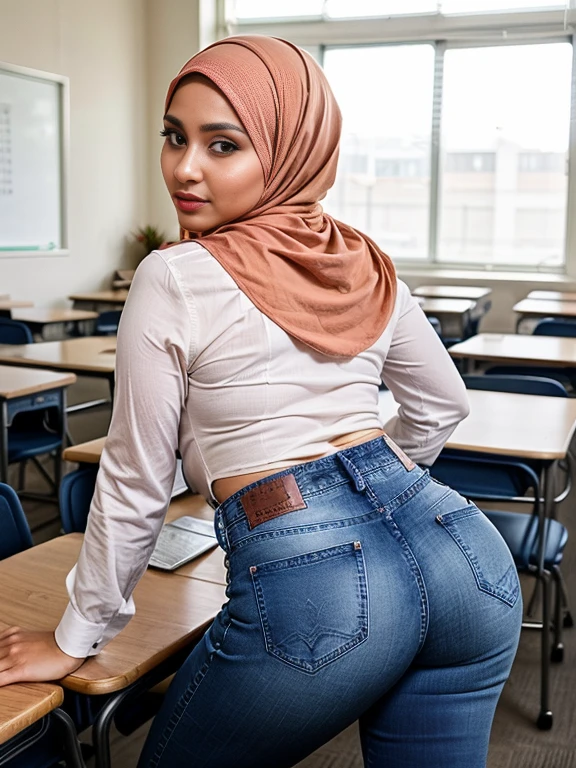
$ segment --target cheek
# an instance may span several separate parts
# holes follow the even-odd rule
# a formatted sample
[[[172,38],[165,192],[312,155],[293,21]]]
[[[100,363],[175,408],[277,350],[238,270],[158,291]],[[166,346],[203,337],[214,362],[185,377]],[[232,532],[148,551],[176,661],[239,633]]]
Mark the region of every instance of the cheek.
[[[173,175],[173,164],[171,160],[170,154],[167,149],[165,144],[162,149],[160,157],[160,161],[161,169],[165,184],[168,186]]]
[[[247,209],[255,207],[257,203],[260,199],[264,190],[264,182],[262,170],[259,163],[250,162],[242,165],[235,174],[234,184],[230,186],[230,190],[234,189],[233,195],[241,205]]]

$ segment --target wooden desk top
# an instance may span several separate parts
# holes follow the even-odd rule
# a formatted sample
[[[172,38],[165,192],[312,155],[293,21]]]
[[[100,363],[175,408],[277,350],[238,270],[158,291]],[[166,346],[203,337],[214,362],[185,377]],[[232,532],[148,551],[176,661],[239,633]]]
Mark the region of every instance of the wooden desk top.
[[[431,314],[446,315],[450,314],[455,315],[463,315],[472,310],[475,306],[476,302],[468,299],[442,298],[433,298],[423,297],[424,301],[420,303],[423,311],[427,314]]]
[[[73,301],[82,301],[100,303],[113,303],[124,304],[128,295],[128,290],[124,289],[118,290],[110,290],[86,293],[79,293],[71,295],[68,298]]]
[[[534,290],[529,293],[526,298],[528,299],[543,300],[568,301],[576,301],[576,292],[553,291],[543,290]]]
[[[0,365],[0,399],[11,399],[71,385],[76,381],[76,376],[72,373],[56,373],[40,370],[25,370],[16,367]]]
[[[63,452],[63,457],[65,461],[93,464],[98,464],[106,441],[106,436],[80,444],[67,447]]]
[[[74,322],[97,319],[98,313],[86,310],[65,309],[38,309],[19,310],[11,311],[12,319],[17,321],[44,324]]]
[[[450,448],[544,460],[556,460],[565,456],[576,425],[576,399],[571,398],[536,396],[477,390],[467,390],[470,406],[470,415],[460,423],[446,444]],[[385,423],[398,409],[390,391],[380,392],[380,411]]]
[[[4,744],[8,740],[39,720],[62,704],[64,696],[63,690],[60,686],[50,683],[19,683],[0,688],[0,744]]]
[[[518,313],[526,315],[549,316],[561,316],[572,317],[576,316],[576,301],[542,300],[530,298],[526,298],[514,305],[513,310]]]
[[[61,369],[66,369],[78,372],[109,374],[114,373],[115,361],[116,337],[84,337],[62,341],[42,342],[24,345],[0,345],[0,362],[12,365]]]
[[[10,310],[18,308],[33,307],[33,302],[27,301],[18,301],[5,298],[0,300],[0,311]]]
[[[482,333],[456,344],[449,348],[449,353],[456,358],[471,358],[479,360],[504,361],[517,364],[528,364],[532,363],[553,366],[576,366],[576,338],[567,337],[537,336],[518,334],[494,334]]]
[[[470,286],[446,285],[428,285],[420,286],[412,291],[412,295],[430,298],[446,298],[478,300],[492,294],[492,289],[486,287]]]
[[[63,686],[86,694],[102,694],[122,689],[199,636],[217,613],[225,599],[224,586],[196,578],[180,578],[171,573],[148,569],[133,594],[138,611],[125,629],[96,656],[90,658],[77,670],[62,681]],[[0,627],[16,625],[44,630],[55,630],[68,601],[65,585],[66,575],[76,562],[83,539],[82,534],[70,534],[43,543],[0,562]]]

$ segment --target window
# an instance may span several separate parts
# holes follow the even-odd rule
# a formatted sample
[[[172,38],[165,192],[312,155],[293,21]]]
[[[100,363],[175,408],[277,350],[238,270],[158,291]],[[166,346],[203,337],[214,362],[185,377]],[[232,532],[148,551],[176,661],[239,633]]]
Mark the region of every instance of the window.
[[[428,252],[431,132],[433,94],[434,50],[431,45],[410,45],[327,49],[324,58],[324,67],[343,114],[341,157],[336,183],[324,202],[326,210],[336,217],[364,231],[400,258],[426,259]],[[374,81],[378,81],[378,98],[374,98]],[[358,73],[366,73],[367,77],[358,77]]]
[[[576,275],[576,141],[570,154],[570,113],[576,114],[576,75],[572,71],[576,0],[357,0],[352,4],[343,0],[276,0],[230,0],[228,33],[260,33],[284,37],[311,52],[323,66],[343,112],[343,131],[337,181],[323,203],[328,212],[366,232],[398,261],[434,262],[458,267],[563,271]]]
[[[569,142],[571,46],[566,43],[541,45],[507,46],[449,50],[445,54],[441,144],[443,156],[440,185],[438,261],[528,266],[559,266],[563,263],[567,197],[566,166]]]

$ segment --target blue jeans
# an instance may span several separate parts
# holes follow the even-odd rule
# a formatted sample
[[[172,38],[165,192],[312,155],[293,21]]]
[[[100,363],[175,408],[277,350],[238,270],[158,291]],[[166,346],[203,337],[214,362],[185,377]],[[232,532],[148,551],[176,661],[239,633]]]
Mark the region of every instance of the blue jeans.
[[[519,638],[522,607],[516,570],[504,540],[477,507],[417,466],[409,470],[382,438],[288,469],[236,492],[216,510],[216,531],[226,553],[229,579],[226,603],[174,679],[149,734],[139,764],[140,768],[284,768],[295,764],[358,719],[365,765],[371,768],[480,768],[485,766],[491,725],[497,701],[510,670]],[[282,502],[271,506],[262,523],[245,511],[247,490],[266,494],[272,480],[291,483],[302,508],[285,513]]]

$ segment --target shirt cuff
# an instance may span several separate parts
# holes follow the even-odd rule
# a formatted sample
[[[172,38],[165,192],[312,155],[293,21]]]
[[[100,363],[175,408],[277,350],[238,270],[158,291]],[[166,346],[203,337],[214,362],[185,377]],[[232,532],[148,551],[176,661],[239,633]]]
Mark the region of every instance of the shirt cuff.
[[[104,637],[106,626],[92,623],[83,618],[74,608],[70,602],[55,632],[56,643],[63,652],[73,657],[82,658],[97,654]]]

